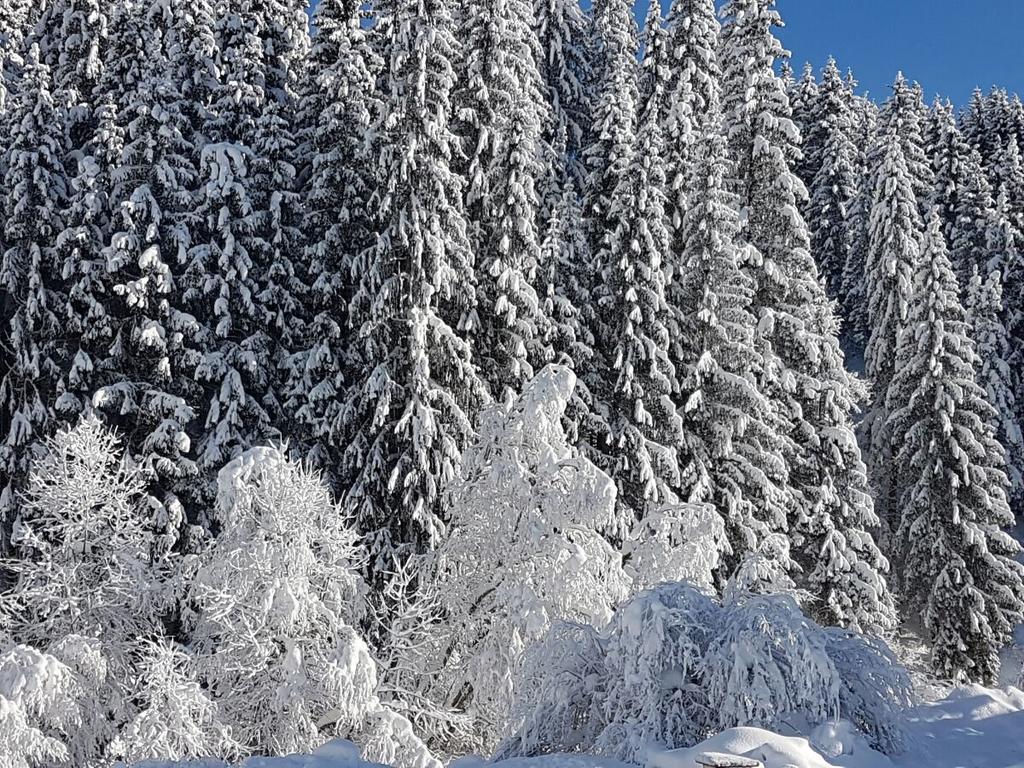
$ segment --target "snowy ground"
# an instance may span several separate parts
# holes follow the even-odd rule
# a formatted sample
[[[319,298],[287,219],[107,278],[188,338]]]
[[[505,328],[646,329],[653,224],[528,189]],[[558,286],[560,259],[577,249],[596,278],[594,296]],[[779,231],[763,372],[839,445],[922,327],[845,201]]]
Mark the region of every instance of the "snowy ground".
[[[820,727],[808,739],[751,728],[730,729],[692,749],[669,751],[651,751],[646,768],[699,768],[696,759],[705,751],[749,756],[762,761],[767,768],[1024,768],[1024,692],[1012,687],[999,690],[970,686],[955,689],[941,701],[925,704],[908,713],[908,750],[892,759],[872,750],[843,723]],[[333,742],[312,755],[281,758],[251,758],[244,768],[372,768],[359,759],[356,749],[346,742]],[[501,768],[634,768],[613,760],[579,755],[552,755],[539,758],[507,760],[495,765]],[[454,762],[450,768],[482,768],[486,761],[465,757]],[[191,763],[188,768],[219,768],[219,762]],[[150,763],[147,768],[170,768],[169,764]]]

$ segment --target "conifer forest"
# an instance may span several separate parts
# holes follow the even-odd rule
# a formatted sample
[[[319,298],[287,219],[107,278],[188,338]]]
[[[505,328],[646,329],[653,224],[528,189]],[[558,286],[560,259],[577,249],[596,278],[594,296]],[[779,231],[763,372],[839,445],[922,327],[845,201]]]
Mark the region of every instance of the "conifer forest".
[[[997,86],[954,106],[896,72],[886,93],[868,95],[836,59],[806,64],[778,40],[788,0],[676,0],[639,18],[628,0],[216,0],[0,0],[0,768],[128,767],[437,768],[516,760],[515,768],[829,768],[1002,768],[1024,758],[1024,433],[1024,102]],[[968,747],[934,725],[955,711],[987,736]],[[955,709],[974,695],[1016,724],[1004,733],[977,711]]]

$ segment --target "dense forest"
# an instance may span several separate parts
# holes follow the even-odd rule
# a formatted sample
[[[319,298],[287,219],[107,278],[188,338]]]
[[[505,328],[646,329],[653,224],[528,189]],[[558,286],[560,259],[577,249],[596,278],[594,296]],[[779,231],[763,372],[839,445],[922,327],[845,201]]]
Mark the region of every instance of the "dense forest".
[[[1024,103],[997,87],[959,109],[897,75],[885,103],[872,102],[834,59],[796,76],[778,39],[775,0],[679,0],[637,25],[632,0],[446,0],[321,0],[312,17],[304,0],[0,0],[0,520],[0,744],[20,752],[4,768],[309,750],[336,732],[398,768],[433,768],[441,755],[591,750],[642,763],[637,724],[677,747],[719,730],[805,710],[826,718],[832,699],[882,749],[897,743],[887,719],[911,686],[884,641],[922,643],[936,679],[993,684],[1014,627],[1024,619],[1024,568],[1014,531],[1024,500]],[[739,695],[725,656],[756,637],[772,638],[797,660]],[[708,700],[676,698],[655,707],[662,673],[620,672],[636,656],[695,677]],[[4,691],[4,671],[42,681],[32,701]],[[674,645],[655,652],[636,639],[637,627]],[[690,629],[684,637],[659,625],[659,610]],[[572,688],[569,679],[601,680],[601,695]]]

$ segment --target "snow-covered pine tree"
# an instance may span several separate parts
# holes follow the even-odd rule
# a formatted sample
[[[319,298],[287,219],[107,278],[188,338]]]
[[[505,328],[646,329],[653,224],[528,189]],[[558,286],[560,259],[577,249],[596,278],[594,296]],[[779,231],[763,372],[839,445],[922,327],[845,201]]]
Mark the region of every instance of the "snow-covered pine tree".
[[[893,624],[893,607],[882,574],[886,565],[868,531],[877,523],[867,491],[864,466],[854,435],[851,417],[861,387],[846,369],[838,340],[838,323],[810,251],[810,235],[798,208],[806,192],[789,166],[790,158],[799,158],[799,134],[792,122],[788,98],[773,66],[782,49],[772,30],[782,24],[772,0],[732,0],[724,7],[723,50],[728,60],[748,63],[741,73],[732,62],[726,76],[728,134],[737,151],[737,188],[741,190],[740,207],[747,219],[742,234],[750,250],[748,269],[754,280],[752,311],[758,320],[756,344],[766,351],[760,384],[792,448],[786,454],[792,498],[787,522],[794,561],[800,565],[801,579],[829,622],[883,628]]]
[[[998,260],[1002,255],[989,252],[989,236],[996,214],[992,190],[985,173],[980,155],[973,149],[965,159],[965,182],[961,187],[956,206],[956,219],[950,244],[950,255],[960,284],[965,290],[974,269],[988,270],[989,261]]]
[[[697,147],[721,131],[721,126],[707,119],[712,110],[720,112],[720,72],[717,51],[720,28],[713,0],[674,0],[669,12],[667,23],[669,28],[668,61],[670,75],[666,89],[667,111],[664,121],[666,149],[666,193],[668,200],[667,212],[671,238],[671,259],[669,266],[674,274],[679,269],[678,258],[685,248],[684,222],[693,186],[702,186],[703,180],[690,179],[696,168],[695,155]],[[669,291],[675,290],[670,282]]]
[[[831,297],[843,301],[843,277],[850,255],[852,240],[850,213],[859,185],[857,170],[857,149],[853,139],[854,121],[851,106],[851,96],[834,59],[830,58],[823,72],[816,103],[811,119],[815,127],[814,135],[820,143],[816,146],[804,144],[804,152],[816,171],[814,177],[808,180],[810,197],[807,218],[813,227],[812,251]]]
[[[599,308],[597,340],[603,366],[598,396],[608,404],[612,467],[610,472],[619,489],[620,523],[625,530],[657,509],[677,503],[676,491],[679,487],[678,449],[682,438],[681,424],[672,399],[680,390],[669,354],[671,319],[665,293],[665,263],[670,245],[665,216],[663,139],[659,109],[660,94],[653,93],[641,118],[635,147],[624,147],[624,168],[610,202],[608,216],[614,226],[598,256],[599,270],[594,298]]]
[[[593,8],[594,50],[594,103],[589,145],[584,150],[587,178],[584,193],[584,214],[591,251],[596,257],[607,244],[607,239],[616,224],[610,215],[611,199],[623,172],[634,141],[636,109],[638,94],[636,48],[636,28],[632,4],[626,0],[605,0]]]
[[[201,151],[195,226],[183,281],[185,305],[201,324],[199,335],[201,358],[196,368],[196,379],[203,388],[200,406],[201,433],[196,446],[197,466],[208,482],[201,492],[207,502],[211,501],[209,484],[218,468],[249,446],[279,436],[274,426],[280,411],[275,389],[277,350],[271,330],[273,320],[264,307],[262,293],[269,266],[265,260],[268,250],[261,214],[271,190],[256,187],[261,158],[254,150],[259,124],[271,99],[266,89],[265,18],[256,12],[255,0],[232,0],[221,8],[214,28],[220,56],[220,77],[202,130],[207,140]]]
[[[649,7],[642,32],[641,45],[642,54],[640,64],[638,87],[639,98],[638,109],[641,114],[653,109],[663,124],[667,114],[669,101],[667,86],[671,78],[670,41],[665,19],[662,14],[660,2],[652,2]],[[657,103],[651,104],[652,99],[657,99]]]
[[[487,394],[472,362],[469,345],[457,330],[475,310],[475,287],[462,201],[463,183],[450,166],[456,140],[451,130],[452,61],[456,51],[450,5],[446,0],[399,0],[390,18],[389,87],[385,100],[378,173],[383,184],[378,195],[381,234],[366,255],[354,304],[353,331],[359,337],[360,375],[347,392],[343,413],[346,450],[340,467],[345,508],[369,538],[373,569],[383,574],[394,554],[437,545],[445,529],[441,490],[457,473],[461,451],[472,432],[472,419]]]
[[[545,145],[554,146],[564,131],[564,153],[577,193],[581,190],[585,179],[583,152],[591,127],[591,104],[589,92],[592,77],[591,62],[588,56],[588,22],[577,0],[535,0],[533,13],[534,25],[539,41],[539,57],[537,61],[551,113],[551,119],[543,137]],[[557,165],[554,169],[556,177],[559,172]]]
[[[476,363],[493,396],[500,400],[517,391],[533,376],[534,367],[551,360],[543,341],[545,323],[531,279],[535,276],[538,259],[540,202],[536,187],[542,176],[543,134],[550,117],[537,61],[540,52],[531,23],[532,9],[526,0],[479,0],[466,7],[458,37],[464,42],[460,82],[452,98],[467,161],[465,204],[477,272],[479,308],[472,332]]]
[[[3,240],[4,250],[0,268],[4,322],[0,344],[5,351],[0,392],[5,436],[0,446],[3,488],[0,492],[0,513],[8,525],[18,505],[17,488],[25,482],[32,459],[42,450],[42,441],[51,429],[55,388],[64,362],[62,306],[65,298],[59,293],[59,270],[53,247],[63,228],[68,198],[63,163],[66,145],[66,110],[54,93],[50,69],[41,59],[38,45],[32,44],[26,54],[20,86],[10,105],[8,143],[4,158]]]
[[[934,177],[924,140],[927,109],[922,100],[920,88],[917,84],[909,84],[901,71],[894,81],[891,95],[882,108],[879,123],[879,131],[882,136],[895,131],[901,142],[901,147],[921,216],[928,210],[934,187]],[[875,152],[869,161],[873,175],[884,159],[884,142],[875,144]]]
[[[92,399],[95,407],[128,436],[127,451],[148,470],[154,507],[163,506],[167,521],[184,522],[179,496],[192,500],[203,495],[194,492],[198,472],[191,450],[192,432],[202,394],[194,379],[199,359],[200,322],[185,309],[181,284],[192,241],[194,194],[197,182],[191,126],[182,96],[170,74],[160,5],[138,6],[139,24],[150,44],[144,52],[124,46],[137,63],[111,65],[107,71],[129,67],[137,73],[136,86],[126,86],[117,121],[125,130],[124,146],[116,162],[109,240],[103,254],[110,283],[110,297],[106,300],[112,342],[97,351],[99,382]]]
[[[94,125],[94,111],[96,91],[103,74],[103,67],[108,35],[108,12],[114,6],[101,0],[54,0],[46,5],[31,36],[31,41],[40,45],[41,60],[51,69],[55,93],[59,95],[67,111],[68,154],[84,147],[90,139]]]
[[[999,649],[1006,643],[1024,608],[1024,568],[1014,560],[1021,547],[1003,529],[1014,522],[1007,504],[1003,451],[991,429],[995,415],[975,377],[975,352],[936,211],[931,212],[904,332],[899,337],[897,370],[888,394],[889,421],[898,451],[894,458],[901,491],[901,512],[893,540],[899,579],[908,612],[921,616],[931,645],[933,668],[946,679],[992,683],[999,671]]]
[[[854,133],[857,150],[857,192],[849,211],[850,244],[847,263],[844,267],[842,293],[842,316],[844,320],[845,340],[854,353],[862,354],[869,334],[868,321],[868,302],[866,280],[866,266],[870,243],[870,220],[874,193],[869,158],[873,152],[873,146],[877,139],[878,107],[867,97],[855,97],[853,113],[855,117],[856,129]]]
[[[124,131],[118,120],[118,108],[110,94],[95,109],[96,122],[92,140],[72,161],[77,172],[70,178],[68,208],[63,231],[57,237],[55,254],[66,295],[63,313],[71,361],[62,373],[55,409],[62,419],[73,425],[82,414],[92,411],[92,396],[104,380],[104,364],[115,337],[112,283],[103,250],[107,242],[114,181],[123,147]]]
[[[789,92],[793,123],[799,131],[802,138],[801,149],[802,157],[793,163],[793,170],[806,186],[810,186],[820,167],[819,155],[823,148],[825,136],[823,126],[819,125],[819,112],[820,90],[812,64],[807,62],[804,66],[801,78],[793,83]]]
[[[985,97],[980,87],[975,87],[966,108],[961,113],[959,122],[964,136],[968,143],[984,157],[990,156],[992,149],[985,122]]]
[[[913,189],[913,182],[905,159],[899,133],[889,129],[882,138],[884,159],[874,174],[868,260],[866,266],[866,282],[870,335],[865,352],[865,372],[872,386],[872,400],[861,427],[868,456],[869,475],[875,494],[875,506],[883,525],[896,526],[900,507],[893,460],[895,453],[889,422],[889,390],[896,371],[897,342],[907,322],[913,280],[918,268],[923,227]]]
[[[1009,335],[1003,322],[1003,297],[1002,272],[993,269],[985,279],[975,270],[967,287],[966,316],[971,337],[977,347],[976,378],[992,408],[990,415],[990,426],[1005,452],[1006,458],[1005,468],[1009,481],[1008,500],[1013,513],[1024,511],[1024,440],[1017,414],[1020,410],[1016,402],[1013,373],[1009,363],[1010,357]]]
[[[287,399],[285,406],[293,443],[333,481],[345,447],[341,436],[343,392],[354,368],[358,365],[348,319],[354,284],[358,281],[362,257],[376,238],[376,223],[370,202],[376,183],[376,169],[371,159],[371,127],[380,117],[380,101],[374,85],[381,62],[369,43],[367,31],[361,26],[359,3],[349,0],[322,0],[317,7],[309,79],[301,94],[300,119],[305,134],[301,152],[306,161],[304,228],[308,244],[302,261],[309,289],[304,301],[307,318],[304,341],[287,362]],[[365,306],[352,311],[365,312]]]
[[[686,502],[711,504],[724,521],[729,545],[722,574],[723,580],[746,553],[756,552],[765,538],[786,528],[786,464],[780,442],[784,440],[768,401],[758,386],[764,360],[755,344],[756,319],[750,309],[754,284],[741,266],[741,252],[735,242],[739,228],[734,196],[725,190],[728,168],[725,137],[713,130],[722,118],[715,90],[698,127],[712,131],[689,155],[698,163],[688,174],[693,201],[684,219],[683,240],[686,245],[673,294],[678,333],[675,342],[682,407],[683,437],[680,460],[683,466],[682,489]]]
[[[1010,223],[1016,232],[1024,234],[1024,164],[1016,137],[1010,137],[1007,143],[998,150],[992,173],[993,177],[993,187],[996,198],[1002,189],[1005,193],[1006,199],[1005,212]]]

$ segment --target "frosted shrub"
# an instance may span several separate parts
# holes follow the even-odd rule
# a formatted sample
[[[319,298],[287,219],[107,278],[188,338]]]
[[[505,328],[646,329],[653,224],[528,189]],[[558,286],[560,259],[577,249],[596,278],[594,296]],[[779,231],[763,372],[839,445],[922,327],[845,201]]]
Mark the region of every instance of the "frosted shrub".
[[[227,728],[220,720],[218,709],[195,679],[192,661],[183,648],[168,642],[147,641],[141,645],[134,694],[140,710],[122,730],[116,749],[117,756],[130,764],[147,759],[179,760],[201,756],[233,757],[239,751]]]
[[[150,555],[154,539],[144,505],[144,482],[139,472],[125,460],[115,435],[94,417],[85,418],[75,427],[61,430],[47,443],[45,456],[33,465],[12,539],[23,555],[4,564],[16,579],[13,589],[0,596],[0,613],[16,640],[40,647],[72,633],[101,637],[106,651],[120,657],[129,641],[152,632],[158,626],[163,604]]]
[[[366,644],[353,628],[364,614],[364,587],[356,572],[362,557],[354,535],[317,473],[287,459],[281,449],[253,448],[229,463],[219,474],[216,512],[222,530],[198,571],[188,598],[192,610],[186,617],[199,674],[243,750],[277,754],[311,751],[333,734],[363,745],[366,759],[394,759],[397,768],[436,768],[437,764],[401,716],[386,709],[377,696],[377,669]]]
[[[642,592],[620,606],[605,630],[557,622],[524,662],[509,730],[497,753],[501,757],[527,756],[559,751],[589,752],[643,765],[650,747],[679,748],[692,746],[715,733],[738,725],[776,729],[789,720],[817,724],[836,716],[855,722],[873,746],[891,752],[900,750],[902,734],[901,712],[913,697],[909,678],[882,642],[844,630],[822,628],[804,615],[791,595],[739,595],[722,603],[687,583],[667,584]]]
[[[451,536],[438,550],[433,568],[439,596],[451,627],[450,640],[439,648],[431,694],[472,716],[481,749],[493,747],[508,716],[514,696],[514,684],[525,648],[544,637],[553,621],[564,618],[601,625],[611,617],[612,607],[627,594],[628,581],[619,556],[599,533],[613,521],[616,491],[609,477],[567,444],[561,420],[575,385],[575,375],[565,366],[546,366],[516,401],[495,406],[482,417],[478,437],[464,456],[462,474],[452,493]]]

